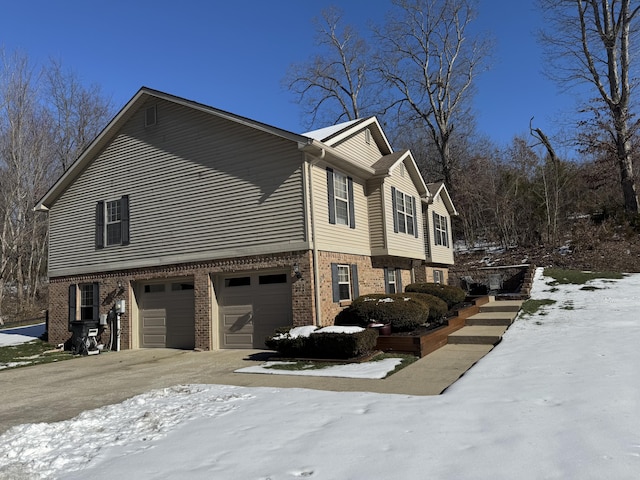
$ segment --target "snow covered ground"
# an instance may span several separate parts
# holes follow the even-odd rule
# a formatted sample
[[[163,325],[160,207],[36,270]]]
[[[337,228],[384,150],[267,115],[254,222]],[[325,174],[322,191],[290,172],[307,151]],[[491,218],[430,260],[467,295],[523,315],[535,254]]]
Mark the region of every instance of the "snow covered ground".
[[[74,419],[57,423],[16,426],[0,437],[0,479],[62,478],[67,479],[234,479],[277,480],[301,478],[344,479],[637,479],[640,475],[640,318],[640,274],[615,281],[594,281],[589,284],[602,289],[588,292],[575,285],[560,286],[552,291],[538,271],[532,297],[557,300],[534,316],[519,317],[505,335],[502,343],[442,395],[434,397],[208,385],[185,385],[146,393],[118,404],[86,412]]]
[[[20,344],[35,340],[45,332],[45,323],[40,323],[42,324],[0,330],[0,347]]]

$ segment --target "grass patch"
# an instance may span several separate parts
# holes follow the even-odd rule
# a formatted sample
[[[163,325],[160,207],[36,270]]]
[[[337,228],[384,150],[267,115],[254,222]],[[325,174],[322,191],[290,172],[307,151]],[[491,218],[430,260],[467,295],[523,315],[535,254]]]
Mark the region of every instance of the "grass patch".
[[[556,285],[569,284],[583,285],[592,280],[598,279],[619,280],[623,278],[623,274],[615,272],[585,272],[573,270],[568,270],[556,268],[544,268],[544,275],[552,278],[555,280],[548,284],[552,286]]]
[[[345,365],[346,363],[315,361],[296,361],[294,360],[289,363],[283,364],[273,365],[267,368],[272,369],[290,371],[319,370],[333,366]],[[393,374],[418,360],[418,357],[408,354],[401,354],[383,353],[372,358],[369,362],[374,362],[390,358],[397,358],[401,359],[401,363],[397,365],[395,369],[387,374],[388,377]]]
[[[532,315],[537,313],[542,307],[556,303],[556,300],[546,299],[527,299],[523,304],[521,308],[523,314],[528,315]]]
[[[35,340],[24,344],[0,347],[0,370],[38,364],[50,363],[74,358],[70,352],[57,351],[54,346],[40,340]]]

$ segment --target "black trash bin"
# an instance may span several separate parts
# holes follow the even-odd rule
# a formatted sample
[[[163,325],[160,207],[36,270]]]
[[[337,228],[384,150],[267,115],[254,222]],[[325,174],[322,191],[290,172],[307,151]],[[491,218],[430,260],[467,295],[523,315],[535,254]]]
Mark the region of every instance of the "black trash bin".
[[[98,324],[94,322],[71,322],[70,329],[72,333],[71,342],[71,350],[72,354],[88,355],[89,351],[95,347],[92,343],[89,337],[89,329],[98,329]]]

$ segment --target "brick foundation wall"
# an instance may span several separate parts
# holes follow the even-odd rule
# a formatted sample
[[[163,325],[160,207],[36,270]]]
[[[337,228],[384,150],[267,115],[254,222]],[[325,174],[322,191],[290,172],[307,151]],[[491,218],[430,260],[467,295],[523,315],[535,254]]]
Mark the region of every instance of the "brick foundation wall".
[[[49,341],[54,344],[64,343],[72,337],[68,329],[68,285],[99,282],[100,313],[105,314],[112,308],[116,300],[125,299],[127,308],[121,319],[121,350],[137,347],[137,338],[133,338],[137,325],[132,325],[132,317],[137,323],[137,314],[132,312],[132,306],[135,302],[133,287],[135,282],[182,277],[191,277],[194,283],[195,313],[195,348],[209,350],[215,347],[214,341],[218,333],[218,318],[211,318],[215,303],[212,291],[212,275],[230,273],[270,270],[287,270],[291,272],[292,323],[296,326],[314,324],[316,320],[316,298],[314,291],[313,255],[311,251],[304,251],[260,256],[254,256],[203,262],[76,276],[51,278],[49,290]],[[358,265],[359,294],[385,293],[384,267],[402,268],[402,287],[412,282],[411,263],[406,259],[378,259],[374,261],[367,256],[318,251],[320,290],[320,311],[323,325],[332,325],[336,315],[349,304],[333,302],[331,263]],[[111,332],[107,328],[100,331],[100,342],[108,344]],[[293,271],[293,264],[298,264],[301,278],[297,278]],[[117,286],[119,280],[125,285],[121,292]]]
[[[303,251],[261,256],[255,256],[185,264],[74,276],[51,278],[49,288],[49,341],[54,345],[67,342],[71,337],[68,327],[68,292],[70,284],[99,283],[100,305],[100,313],[105,314],[112,308],[116,300],[125,299],[127,307],[126,313],[121,316],[121,349],[131,349],[136,343],[132,337],[131,311],[133,291],[132,287],[134,282],[181,277],[192,277],[194,282],[196,348],[204,350],[212,349],[214,333],[211,328],[217,328],[217,319],[212,319],[213,300],[212,296],[211,275],[223,273],[250,272],[272,269],[291,270],[292,319],[294,325],[304,325],[313,323],[315,316],[315,301],[313,293],[313,277],[311,267],[311,252]],[[110,330],[101,328],[99,340],[106,345],[109,340]],[[293,273],[292,267],[294,263],[298,263],[302,278],[298,279]],[[124,285],[124,291],[119,292],[117,285],[120,280]]]
[[[321,251],[319,254],[320,276],[321,316],[323,325],[332,325],[338,313],[348,306],[349,302],[334,302],[333,297],[331,263],[350,265],[357,265],[358,273],[359,294],[361,295],[385,292],[384,267],[401,268],[402,282],[403,287],[412,282],[412,273],[410,269],[411,260],[390,258],[382,259],[376,259],[366,256]]]

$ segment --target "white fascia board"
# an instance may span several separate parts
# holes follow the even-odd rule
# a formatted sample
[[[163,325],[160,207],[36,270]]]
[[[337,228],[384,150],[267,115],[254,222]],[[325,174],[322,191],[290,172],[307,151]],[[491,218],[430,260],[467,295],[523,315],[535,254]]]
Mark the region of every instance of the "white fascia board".
[[[309,137],[307,142],[298,144],[300,150],[312,155],[323,160],[339,169],[366,179],[373,177],[375,173],[374,169],[356,162],[335,149],[325,144]]]

